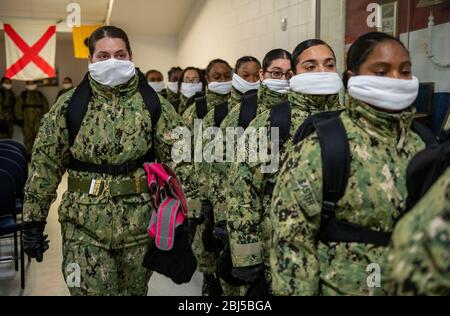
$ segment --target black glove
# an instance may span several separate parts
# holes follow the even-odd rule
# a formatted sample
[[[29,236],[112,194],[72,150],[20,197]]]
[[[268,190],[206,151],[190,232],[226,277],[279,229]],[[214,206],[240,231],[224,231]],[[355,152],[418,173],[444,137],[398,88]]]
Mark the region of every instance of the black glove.
[[[247,267],[243,267],[233,268],[232,271],[233,276],[234,276],[250,284],[255,282],[262,277],[263,279],[264,277],[264,273],[265,269],[264,264],[258,264],[258,265]]]
[[[236,287],[242,286],[248,284],[247,282],[240,279],[232,275],[232,271],[233,267],[231,253],[229,243],[227,242],[217,261],[217,266],[216,268],[218,276],[229,285]]]
[[[16,122],[16,126],[17,125],[22,128],[24,127],[24,121],[22,118],[21,120],[17,120]]]
[[[265,278],[266,277],[261,277],[249,286],[245,295],[247,297],[268,297],[271,295],[269,286]]]
[[[202,202],[202,208],[201,212],[205,219],[202,235],[202,240],[204,248],[208,252],[217,252],[217,246],[216,241],[213,234],[214,226],[214,215],[212,203],[208,200]]]
[[[23,239],[23,243],[24,251],[29,257],[34,258],[39,262],[43,262],[43,255],[45,251],[49,249],[48,235],[44,235],[44,231],[46,222],[24,222],[22,225]]]

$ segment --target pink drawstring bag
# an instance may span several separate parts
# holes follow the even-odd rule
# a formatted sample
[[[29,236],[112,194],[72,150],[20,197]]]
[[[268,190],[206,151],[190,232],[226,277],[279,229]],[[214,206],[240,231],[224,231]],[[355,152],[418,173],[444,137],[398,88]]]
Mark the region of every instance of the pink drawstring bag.
[[[149,236],[155,239],[155,243],[157,248],[163,251],[169,251],[173,249],[176,228],[183,224],[187,214],[187,205],[185,196],[181,184],[175,174],[166,164],[154,163],[147,163],[143,165],[147,175],[147,181],[150,193],[153,198],[153,210],[148,229]]]

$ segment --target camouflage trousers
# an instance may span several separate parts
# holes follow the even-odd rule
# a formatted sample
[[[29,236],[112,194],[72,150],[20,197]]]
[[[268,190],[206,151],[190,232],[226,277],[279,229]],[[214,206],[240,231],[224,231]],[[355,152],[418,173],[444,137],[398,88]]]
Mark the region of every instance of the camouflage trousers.
[[[148,249],[149,244],[137,245],[121,249],[106,249],[94,243],[90,242],[91,237],[81,230],[76,228],[71,224],[63,224],[63,258],[62,271],[71,296],[146,296],[148,291],[148,285],[152,272],[142,266],[143,259]]]

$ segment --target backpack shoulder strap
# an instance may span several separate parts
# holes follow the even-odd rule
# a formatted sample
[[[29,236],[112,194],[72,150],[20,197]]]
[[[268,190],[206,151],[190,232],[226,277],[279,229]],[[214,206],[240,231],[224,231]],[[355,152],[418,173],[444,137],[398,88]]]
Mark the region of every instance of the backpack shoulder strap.
[[[281,148],[288,138],[291,126],[291,108],[290,103],[287,101],[276,105],[271,109],[270,114],[270,127],[279,127],[279,132],[280,146]]]
[[[252,120],[256,117],[258,104],[257,105],[258,99],[258,93],[257,95],[258,90],[250,90],[242,96],[238,123],[238,127],[245,129],[249,126]]]
[[[333,116],[335,117],[314,120],[314,126],[318,136],[321,152],[323,176],[323,209],[326,210],[328,209],[334,211],[337,202],[344,196],[347,186],[350,173],[350,152],[349,143],[346,130],[339,115]]]
[[[144,75],[141,71],[138,71],[139,82],[138,85],[138,89],[151,116],[152,124],[153,128],[155,129],[161,115],[161,103],[158,95],[154,89],[148,84],[146,79]]]
[[[79,131],[84,117],[87,111],[88,105],[90,101],[92,96],[92,92],[87,73],[84,78],[75,90],[69,102],[66,114],[66,119],[68,127],[69,139],[69,145],[72,146]]]
[[[226,101],[224,102],[219,104],[215,106],[214,115],[215,128],[216,127],[220,127],[220,126],[222,122],[228,114],[229,111],[228,106],[228,101]]]
[[[437,139],[433,132],[426,126],[422,124],[415,120],[413,120],[411,127],[412,130],[421,137],[421,138],[425,143],[427,147],[437,143]]]
[[[196,109],[197,118],[202,119],[206,116],[208,111],[207,108],[207,103],[206,96],[202,96],[195,99]]]

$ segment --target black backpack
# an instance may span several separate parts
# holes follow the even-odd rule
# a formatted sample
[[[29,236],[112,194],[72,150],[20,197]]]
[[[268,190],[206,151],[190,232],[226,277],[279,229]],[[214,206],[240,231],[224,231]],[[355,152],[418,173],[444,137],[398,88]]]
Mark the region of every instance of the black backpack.
[[[97,165],[76,160],[72,156],[68,169],[83,172],[91,172],[118,176],[129,174],[141,167],[144,162],[152,162],[156,161],[155,145],[155,141],[156,126],[161,114],[161,104],[157,93],[149,86],[145,77],[138,69],[137,71],[139,79],[138,89],[151,116],[152,124],[152,135],[153,139],[151,148],[144,156],[136,160],[130,161],[120,165],[113,165],[105,164]],[[76,89],[69,102],[66,114],[69,136],[69,144],[72,146],[79,131],[84,117],[87,111],[88,105],[92,97],[92,92],[87,73],[83,80]]]
[[[322,215],[321,225],[316,240],[326,243],[331,242],[351,242],[368,244],[372,244],[378,246],[387,246],[390,240],[391,233],[374,231],[361,226],[337,219],[335,215],[336,206],[340,199],[344,196],[347,186],[350,173],[350,168],[351,158],[348,138],[347,133],[340,117],[342,111],[336,111],[319,113],[308,117],[305,121],[299,128],[294,136],[293,143],[297,144],[306,138],[314,132],[316,132],[320,143],[322,164],[323,197],[321,217]],[[435,143],[436,139],[430,130],[414,120],[412,126],[412,130],[418,134],[428,146]]]
[[[251,90],[245,93],[244,93],[242,97],[238,122],[238,127],[242,127],[244,130],[248,127],[252,120],[256,117],[258,104],[258,90]]]
[[[442,134],[438,143],[428,147],[423,151],[417,154],[410,162],[407,169],[406,176],[408,193],[408,197],[406,203],[406,211],[409,211],[425,195],[432,186],[448,168],[450,165],[450,130]]]
[[[219,128],[221,124],[229,112],[229,110],[228,105],[229,107],[228,101],[225,101],[215,106],[214,113],[214,126],[218,128]]]

